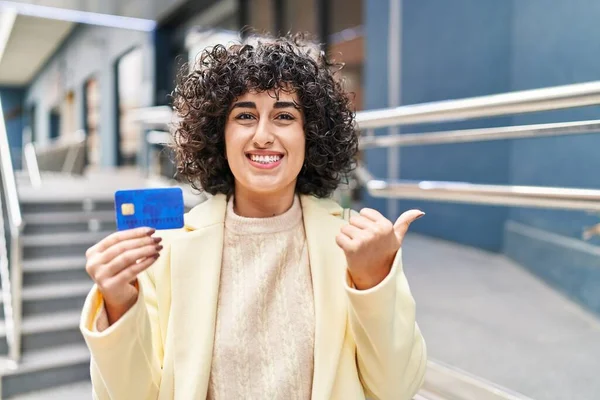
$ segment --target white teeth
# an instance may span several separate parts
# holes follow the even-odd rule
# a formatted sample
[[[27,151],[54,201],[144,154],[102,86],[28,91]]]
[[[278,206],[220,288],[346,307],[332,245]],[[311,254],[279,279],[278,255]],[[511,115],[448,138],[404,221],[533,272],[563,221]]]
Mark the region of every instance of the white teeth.
[[[281,158],[281,156],[277,155],[262,156],[258,155],[251,155],[251,160],[255,162],[264,163],[264,164],[273,163],[279,161]]]

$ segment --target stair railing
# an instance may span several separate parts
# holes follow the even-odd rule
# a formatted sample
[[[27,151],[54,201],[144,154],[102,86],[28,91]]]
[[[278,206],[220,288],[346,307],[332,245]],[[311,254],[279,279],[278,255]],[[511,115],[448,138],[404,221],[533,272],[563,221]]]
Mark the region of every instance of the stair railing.
[[[45,145],[37,145],[31,142],[24,144],[23,149],[23,153],[25,165],[32,187],[40,187],[42,183],[41,171],[55,172],[72,175],[79,175],[83,174],[85,165],[84,161],[86,148],[86,135],[84,130],[77,130],[71,137],[65,138],[58,138]]]
[[[584,83],[453,100],[439,101],[393,108],[358,112],[356,117],[358,129],[367,133],[361,137],[360,147],[364,150],[377,147],[414,146],[481,141],[535,138],[554,136],[600,133],[600,120],[460,130],[426,133],[394,135],[374,135],[374,129],[398,126],[453,121],[581,107],[600,104],[600,81]],[[356,172],[358,180],[373,197],[415,199],[495,205],[574,209],[595,211],[600,210],[600,190],[550,187],[472,184],[467,182],[416,181],[400,180],[393,181],[374,178],[364,166],[359,166]],[[176,121],[176,117],[168,106],[136,109],[134,119],[146,129],[153,143],[168,142],[169,127]]]
[[[22,249],[21,236],[23,224],[15,176],[1,101],[0,98],[0,175],[2,183],[2,194],[0,198],[0,220],[0,268],[0,276],[2,287],[2,294],[8,349],[8,356],[9,366],[15,367],[21,357],[21,325],[22,285]],[[5,201],[9,230],[8,236],[4,229],[5,223],[3,219],[4,209],[1,201]],[[10,237],[10,242],[7,246],[6,238]]]

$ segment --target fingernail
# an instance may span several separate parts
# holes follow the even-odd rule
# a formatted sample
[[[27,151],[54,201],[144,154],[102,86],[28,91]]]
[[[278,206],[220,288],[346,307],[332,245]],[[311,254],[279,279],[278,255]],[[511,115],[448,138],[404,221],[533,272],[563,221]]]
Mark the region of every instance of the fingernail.
[[[159,251],[163,249],[163,246],[162,245],[158,245],[157,247],[156,245],[156,250]]]
[[[160,243],[162,241],[162,237],[154,237],[153,239],[155,243]]]
[[[425,212],[420,212],[422,213],[415,218],[418,219],[424,216],[425,214]]]
[[[156,259],[160,257],[160,254],[157,254],[152,257]]]
[[[156,230],[153,228],[149,228],[147,231],[147,235],[151,235],[155,233]]]

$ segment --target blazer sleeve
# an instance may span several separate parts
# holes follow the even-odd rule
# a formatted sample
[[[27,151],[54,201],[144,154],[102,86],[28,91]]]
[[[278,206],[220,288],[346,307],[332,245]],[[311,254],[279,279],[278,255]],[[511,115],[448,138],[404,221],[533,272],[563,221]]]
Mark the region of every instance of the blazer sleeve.
[[[91,354],[90,370],[93,389],[93,399],[98,400],[129,400],[133,398],[143,400],[157,400],[162,377],[163,343],[159,325],[157,292],[152,271],[159,263],[169,259],[163,254],[152,267],[138,276],[139,292],[137,303],[115,323],[105,329],[98,329],[97,324],[105,312],[102,295],[95,285],[85,301],[80,324],[80,328]]]
[[[407,400],[412,398],[420,388],[424,380],[427,360],[425,343],[415,319],[415,303],[402,267],[401,250],[399,250],[389,274],[378,286],[361,292],[353,288],[351,280],[347,278],[346,290],[349,298],[349,322],[357,347],[356,359],[361,382],[368,398],[384,400]]]

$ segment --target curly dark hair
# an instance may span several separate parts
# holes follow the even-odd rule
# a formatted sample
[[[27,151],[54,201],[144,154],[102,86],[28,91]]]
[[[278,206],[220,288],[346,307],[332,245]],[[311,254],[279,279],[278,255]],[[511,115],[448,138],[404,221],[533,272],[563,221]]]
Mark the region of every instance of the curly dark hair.
[[[350,98],[333,75],[342,65],[331,62],[321,51],[307,45],[304,35],[290,35],[280,38],[259,39],[255,44],[233,44],[227,47],[220,45],[202,51],[193,68],[184,67],[178,75],[177,85],[172,95],[174,108],[178,117],[174,131],[174,148],[178,175],[186,180],[196,189],[205,191],[211,194],[233,194],[234,178],[225,156],[224,128],[230,109],[235,99],[250,91],[295,91],[304,115],[304,128],[306,143],[305,162],[297,178],[296,193],[323,197],[329,196],[353,168],[358,146],[358,140]]]

